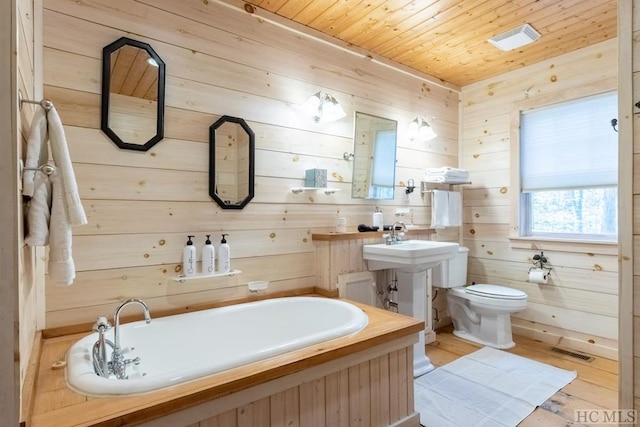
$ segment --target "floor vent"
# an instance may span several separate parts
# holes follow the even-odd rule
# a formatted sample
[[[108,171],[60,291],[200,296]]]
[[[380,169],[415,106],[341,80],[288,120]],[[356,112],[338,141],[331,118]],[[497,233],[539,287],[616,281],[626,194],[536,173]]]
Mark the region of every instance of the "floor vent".
[[[553,347],[550,349],[554,352],[580,359],[585,361],[590,362],[594,360],[594,357],[572,351],[567,350],[556,347]]]

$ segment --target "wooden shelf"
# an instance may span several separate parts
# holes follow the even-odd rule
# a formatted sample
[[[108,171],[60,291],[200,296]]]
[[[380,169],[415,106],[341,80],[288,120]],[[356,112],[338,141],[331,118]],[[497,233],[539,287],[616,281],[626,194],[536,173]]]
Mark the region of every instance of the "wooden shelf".
[[[326,194],[332,194],[338,191],[340,191],[340,189],[333,188],[319,187],[292,187],[291,190],[294,194],[297,194],[306,191],[322,191]]]
[[[218,272],[211,274],[206,275],[201,273],[193,276],[177,276],[169,278],[173,281],[183,283],[189,281],[202,279],[220,277],[229,276],[233,276],[242,272],[239,270],[233,270],[230,272]]]
[[[312,236],[312,241],[335,241],[346,240],[365,239],[382,237],[383,234],[390,232],[385,230],[386,231],[364,232],[345,232],[337,233],[339,232],[313,233]],[[405,236],[414,236],[420,234],[435,234],[436,230],[429,228],[408,228],[405,232]]]

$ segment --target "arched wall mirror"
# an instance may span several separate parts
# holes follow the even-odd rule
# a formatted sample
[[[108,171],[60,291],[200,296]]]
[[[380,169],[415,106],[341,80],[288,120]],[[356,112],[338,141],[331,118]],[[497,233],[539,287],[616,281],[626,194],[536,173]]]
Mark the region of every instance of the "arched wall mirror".
[[[253,132],[243,119],[229,116],[221,116],[210,128],[209,169],[209,195],[224,209],[242,209],[254,196],[254,166],[255,136]]]
[[[153,49],[146,43],[123,37],[103,48],[102,93],[101,129],[119,148],[143,151],[147,151],[163,138],[164,120],[165,64]]]
[[[352,190],[352,198],[381,199],[394,199],[396,155],[397,133],[397,121],[362,113],[356,111],[355,116],[354,147]]]

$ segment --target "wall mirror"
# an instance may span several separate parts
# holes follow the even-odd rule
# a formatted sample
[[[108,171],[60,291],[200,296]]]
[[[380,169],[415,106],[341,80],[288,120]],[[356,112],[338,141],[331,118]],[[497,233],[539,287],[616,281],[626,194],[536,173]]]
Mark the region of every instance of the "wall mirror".
[[[243,119],[229,116],[223,116],[210,126],[209,166],[209,195],[224,209],[242,209],[254,196],[254,165],[255,137],[253,132]]]
[[[147,151],[163,138],[163,125],[165,82],[165,64],[151,47],[146,43],[123,37],[103,48],[102,93],[101,129],[119,148],[143,151]]]
[[[381,199],[394,199],[397,133],[397,121],[362,113],[356,111],[355,117],[353,172],[352,187],[352,198]]]

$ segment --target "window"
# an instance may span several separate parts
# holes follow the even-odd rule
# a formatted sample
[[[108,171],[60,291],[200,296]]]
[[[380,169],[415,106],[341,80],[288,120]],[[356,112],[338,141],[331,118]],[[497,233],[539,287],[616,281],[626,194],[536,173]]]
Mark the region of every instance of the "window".
[[[617,117],[617,93],[607,93],[558,104],[522,111],[520,118],[520,236],[613,241],[617,240],[617,176],[618,152],[617,133],[611,128],[611,119]]]

